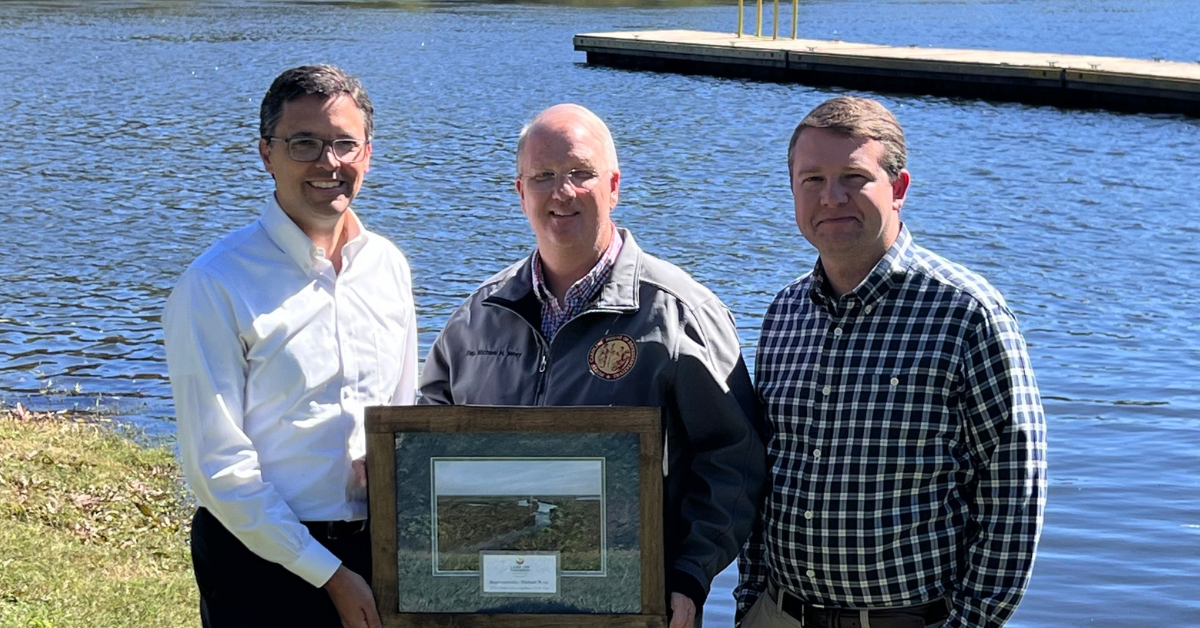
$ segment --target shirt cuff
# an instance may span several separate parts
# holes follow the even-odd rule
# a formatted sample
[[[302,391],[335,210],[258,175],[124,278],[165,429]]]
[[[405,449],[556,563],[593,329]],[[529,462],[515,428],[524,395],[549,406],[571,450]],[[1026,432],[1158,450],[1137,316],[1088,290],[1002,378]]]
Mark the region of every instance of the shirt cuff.
[[[708,593],[705,587],[693,576],[686,572],[675,569],[669,573],[667,583],[668,593],[680,593],[690,598],[694,603],[697,609],[702,608],[707,598]]]
[[[332,577],[342,563],[336,556],[316,540],[310,538],[310,542],[301,552],[299,557],[293,562],[283,566],[315,587],[323,587]],[[363,576],[369,578],[369,574]]]

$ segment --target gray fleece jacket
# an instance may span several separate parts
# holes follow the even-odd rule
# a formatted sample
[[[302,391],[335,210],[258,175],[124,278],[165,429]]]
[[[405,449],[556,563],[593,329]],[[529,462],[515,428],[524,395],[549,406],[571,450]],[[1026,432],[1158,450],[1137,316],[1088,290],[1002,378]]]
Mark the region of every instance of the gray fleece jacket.
[[[453,313],[428,354],[421,379],[421,404],[545,406],[663,406],[666,448],[664,523],[668,591],[686,594],[701,607],[714,577],[736,557],[756,518],[766,468],[756,395],[742,357],[736,327],[729,311],[714,294],[678,268],[643,252],[626,229],[618,230],[624,244],[609,278],[588,310],[565,323],[551,341],[540,332],[541,306],[533,291],[530,256],[487,280]]]

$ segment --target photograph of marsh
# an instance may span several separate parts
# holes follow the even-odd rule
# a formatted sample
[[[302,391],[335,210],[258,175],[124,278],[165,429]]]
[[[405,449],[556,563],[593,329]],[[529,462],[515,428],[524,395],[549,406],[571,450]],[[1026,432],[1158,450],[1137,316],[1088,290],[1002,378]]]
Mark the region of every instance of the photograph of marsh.
[[[633,433],[503,433],[403,432],[395,434],[397,611],[409,613],[639,613],[641,606],[641,495],[639,434]],[[479,551],[560,551],[560,593],[554,600],[483,595],[479,567]]]
[[[436,574],[478,573],[481,551],[494,550],[519,551],[557,551],[561,553],[560,571],[577,575],[602,575],[606,572],[604,492],[605,462],[603,458],[435,458],[431,458],[433,486],[433,542]]]

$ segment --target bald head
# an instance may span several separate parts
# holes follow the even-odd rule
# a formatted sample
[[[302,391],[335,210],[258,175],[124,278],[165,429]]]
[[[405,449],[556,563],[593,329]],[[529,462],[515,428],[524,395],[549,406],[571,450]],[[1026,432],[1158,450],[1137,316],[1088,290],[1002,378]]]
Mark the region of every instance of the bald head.
[[[551,133],[568,134],[585,133],[590,135],[602,144],[607,162],[604,169],[613,172],[619,172],[619,168],[614,141],[608,128],[601,119],[585,107],[576,104],[566,103],[549,107],[538,114],[524,126],[519,136],[516,155],[518,174],[521,173],[523,153],[529,136],[536,133]]]
[[[542,111],[523,129],[518,146],[515,187],[521,199],[522,211],[529,220],[538,244],[539,257],[552,293],[561,299],[567,289],[593,268],[611,242],[614,231],[610,214],[618,203],[620,178],[613,140],[606,126],[596,115],[579,105],[563,104]]]

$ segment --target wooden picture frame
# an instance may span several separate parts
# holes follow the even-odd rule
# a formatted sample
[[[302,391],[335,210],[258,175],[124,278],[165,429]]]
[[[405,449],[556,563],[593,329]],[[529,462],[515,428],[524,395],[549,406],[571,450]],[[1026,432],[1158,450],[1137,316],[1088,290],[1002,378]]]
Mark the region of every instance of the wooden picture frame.
[[[666,628],[665,568],[663,562],[663,477],[662,408],[653,407],[495,407],[473,406],[391,406],[367,408],[365,413],[373,567],[372,584],[383,625],[388,628],[546,628],[557,626],[632,628]],[[636,478],[637,517],[636,526],[638,555],[635,564],[640,581],[640,601],[634,595],[635,611],[609,612],[490,612],[486,610],[415,612],[401,612],[400,566],[404,554],[398,544],[398,513],[410,497],[440,503],[432,470],[442,458],[407,454],[401,465],[419,469],[422,463],[431,469],[428,476],[405,475],[408,485],[398,481],[397,447],[412,443],[467,442],[493,443],[495,438],[546,443],[587,440],[604,441],[609,436],[636,444],[632,464],[625,465]],[[440,535],[435,504],[432,527],[434,554],[428,560],[435,577],[438,573],[436,546]],[[540,460],[535,456],[515,460]],[[404,492],[405,503],[397,501]]]

